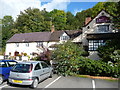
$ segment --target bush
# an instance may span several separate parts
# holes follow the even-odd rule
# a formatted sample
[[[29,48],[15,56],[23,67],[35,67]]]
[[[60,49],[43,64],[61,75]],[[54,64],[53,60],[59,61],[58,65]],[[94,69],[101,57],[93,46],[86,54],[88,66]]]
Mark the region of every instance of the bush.
[[[27,53],[23,53],[24,56],[27,56]]]
[[[62,45],[58,46],[58,48],[53,52],[52,59],[57,61],[58,63],[57,67],[56,67],[58,74],[66,76],[68,75],[79,74],[87,75],[100,76],[106,76],[115,77],[119,77],[118,64],[114,65],[116,64],[109,64],[100,60],[99,61],[93,60],[91,60],[82,56],[84,53],[84,52],[83,48],[78,46],[75,44],[71,42],[67,42]]]
[[[109,64],[102,61],[98,61],[87,59],[80,61],[79,68],[79,74],[86,74],[84,75],[88,74],[87,75],[102,76],[118,77],[119,77],[119,75],[118,66],[116,65],[112,65],[114,66],[109,65]]]
[[[82,57],[82,55],[84,51],[82,47],[80,47],[73,43],[69,41],[61,45],[58,45],[57,49],[54,51],[53,52],[52,59],[57,61],[58,63],[57,68],[56,68],[58,72],[58,74],[65,75],[63,76],[70,75],[73,73],[78,73],[79,61],[81,59],[85,57]]]

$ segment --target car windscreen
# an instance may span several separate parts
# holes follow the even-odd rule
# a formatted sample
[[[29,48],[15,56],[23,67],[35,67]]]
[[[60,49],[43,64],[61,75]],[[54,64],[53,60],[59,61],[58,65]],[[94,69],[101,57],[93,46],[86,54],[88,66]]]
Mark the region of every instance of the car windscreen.
[[[11,71],[14,72],[25,73],[29,73],[31,68],[31,64],[16,64],[12,69]]]

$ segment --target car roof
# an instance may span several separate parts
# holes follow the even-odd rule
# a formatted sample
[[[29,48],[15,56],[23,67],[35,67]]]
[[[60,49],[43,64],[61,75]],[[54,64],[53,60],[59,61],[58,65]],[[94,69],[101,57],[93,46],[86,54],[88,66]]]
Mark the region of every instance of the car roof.
[[[43,62],[41,61],[24,61],[22,62],[18,62],[18,64],[36,64],[40,62]]]
[[[15,60],[0,60],[0,62],[7,62],[11,61],[16,62]]]

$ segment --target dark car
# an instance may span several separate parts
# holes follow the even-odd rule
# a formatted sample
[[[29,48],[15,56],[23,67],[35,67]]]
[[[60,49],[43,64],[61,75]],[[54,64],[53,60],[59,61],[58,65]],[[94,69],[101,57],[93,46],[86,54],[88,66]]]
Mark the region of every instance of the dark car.
[[[7,80],[9,76],[11,68],[17,63],[16,61],[12,60],[0,60],[0,84],[2,84],[4,80]]]

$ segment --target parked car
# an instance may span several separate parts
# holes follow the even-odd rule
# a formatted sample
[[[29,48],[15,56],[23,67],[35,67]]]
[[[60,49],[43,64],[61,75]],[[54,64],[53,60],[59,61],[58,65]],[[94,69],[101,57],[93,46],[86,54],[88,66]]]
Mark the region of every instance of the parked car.
[[[25,85],[29,85],[33,88],[37,88],[38,84],[40,81],[45,79],[49,77],[52,77],[52,67],[51,67],[46,63],[42,61],[30,61],[28,62],[20,62],[18,63],[11,69],[9,79],[8,79],[10,84],[14,84]]]
[[[4,80],[7,80],[9,76],[10,71],[11,69],[17,62],[13,60],[0,60],[0,84],[2,84]]]

